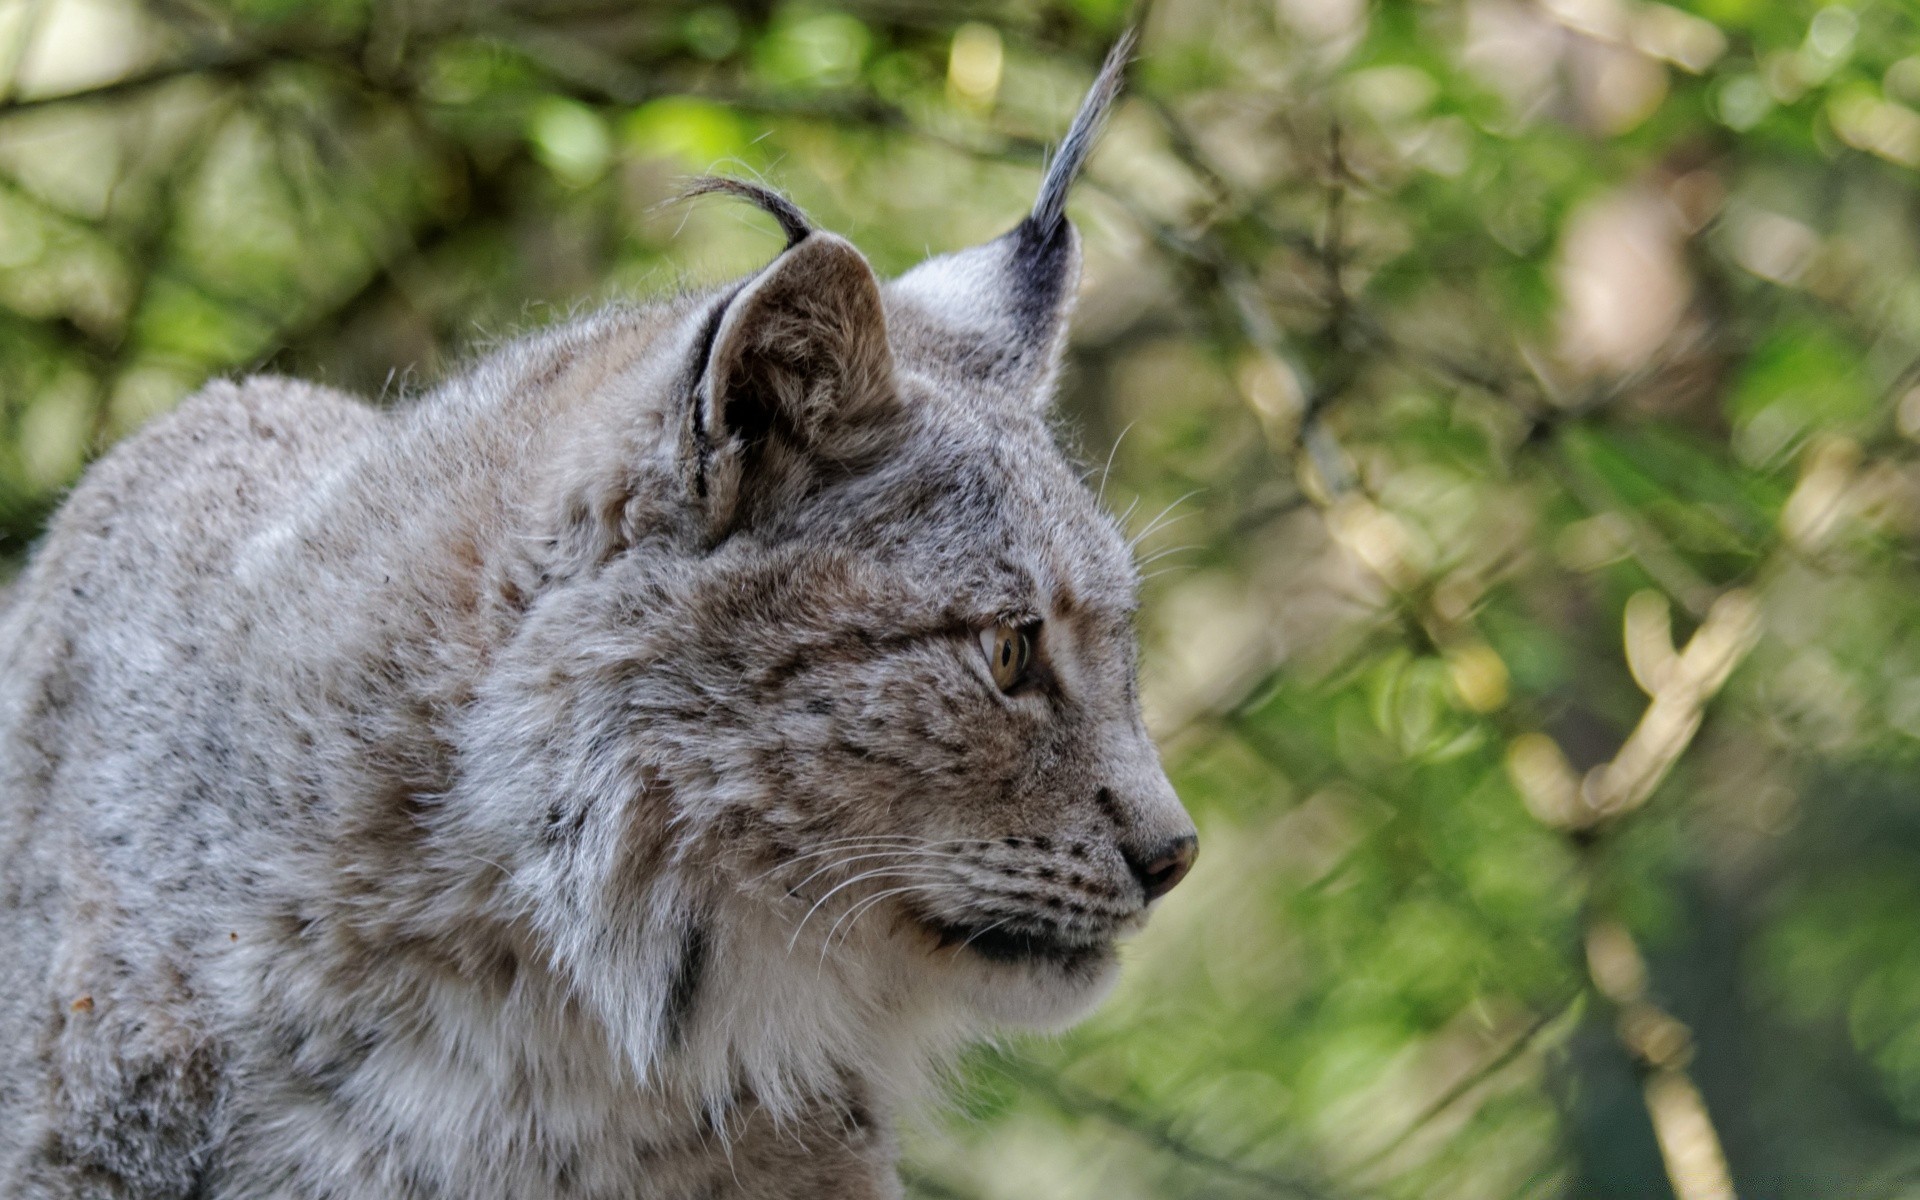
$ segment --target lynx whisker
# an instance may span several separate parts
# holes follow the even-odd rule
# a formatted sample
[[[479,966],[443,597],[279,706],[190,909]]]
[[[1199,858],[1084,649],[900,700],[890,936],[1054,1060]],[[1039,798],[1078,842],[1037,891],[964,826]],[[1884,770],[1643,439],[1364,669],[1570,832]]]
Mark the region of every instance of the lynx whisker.
[[[968,845],[992,845],[992,839],[978,838],[947,838],[933,839],[911,835],[893,835],[865,834],[822,840],[808,854],[861,843],[881,843],[922,847],[934,847]]]
[[[1104,507],[1104,494],[1117,453],[1129,432],[1139,422],[1135,421],[1129,422],[1115,439],[1101,473],[1100,483],[1096,496],[1096,502]]]
[[[857,923],[858,917],[891,897],[916,891],[937,891],[940,885],[936,882],[920,881],[882,890],[855,903],[848,908],[830,929],[825,944],[831,945],[843,922],[852,921]],[[848,939],[852,934],[854,926],[850,923],[847,927]]]
[[[925,857],[922,852],[904,851],[888,851],[857,854],[846,858],[838,859],[816,869],[800,881],[788,888],[788,895],[793,895],[815,878],[858,861],[890,858],[898,862],[921,864],[915,861],[917,855]],[[947,856],[947,858],[963,861],[960,856]]]
[[[1177,563],[1140,575],[1139,579],[1142,583],[1161,576],[1178,572],[1194,570],[1195,564],[1189,563]]]
[[[846,935],[840,940],[843,946],[850,940],[860,918],[886,900],[899,895],[915,892],[937,892],[940,886],[937,882],[916,882],[883,890],[861,900],[850,906],[829,930],[822,944],[822,958],[831,950],[836,933],[840,930],[842,923],[846,923]]]
[[[843,850],[886,847],[906,849],[917,848],[929,848],[970,843],[981,843],[984,839],[928,839],[904,835],[859,835],[822,840],[810,849],[785,856],[771,870],[776,871],[792,863]]]
[[[830,889],[813,904],[795,927],[793,934],[789,941],[788,949],[790,953],[797,943],[800,934],[815,913],[837,893],[865,880],[885,876],[910,874],[910,868],[902,865],[876,868],[856,875]]]
[[[932,839],[909,835],[857,835],[821,841],[810,853],[864,843],[879,843],[919,847],[937,847],[967,845],[990,845],[993,839],[973,838],[952,838]]]
[[[1172,555],[1200,548],[1203,543],[1189,543],[1158,550],[1137,561],[1135,565],[1137,569],[1144,568]]]
[[[843,858],[818,869],[793,885],[790,891],[799,888],[816,876],[845,863],[892,854],[901,857],[917,855],[954,861],[969,861],[966,856],[946,851],[914,846],[852,845],[826,848],[795,856],[747,880],[749,885],[756,884],[787,869],[809,860],[833,854],[854,853],[854,857]]]
[[[1155,533],[1190,515],[1170,516],[1180,505],[1200,494],[1205,489],[1194,489],[1180,496],[1166,506],[1135,535],[1129,540],[1128,547],[1129,553]]]

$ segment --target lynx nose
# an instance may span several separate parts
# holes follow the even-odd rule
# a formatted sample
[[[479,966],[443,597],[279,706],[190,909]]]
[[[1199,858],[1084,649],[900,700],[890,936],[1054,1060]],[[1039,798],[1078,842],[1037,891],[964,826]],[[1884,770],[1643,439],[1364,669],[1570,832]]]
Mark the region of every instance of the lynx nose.
[[[1188,874],[1197,854],[1197,837],[1188,833],[1164,843],[1149,854],[1137,857],[1131,851],[1126,855],[1129,865],[1142,885],[1148,903],[1156,900],[1171,890]]]

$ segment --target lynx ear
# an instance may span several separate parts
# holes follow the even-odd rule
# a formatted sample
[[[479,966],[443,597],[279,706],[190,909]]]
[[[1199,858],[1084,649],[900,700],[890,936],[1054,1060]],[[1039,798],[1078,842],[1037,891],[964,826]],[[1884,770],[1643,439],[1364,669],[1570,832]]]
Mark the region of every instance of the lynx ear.
[[[1064,213],[1068,193],[1096,140],[1122,85],[1124,71],[1135,42],[1129,31],[1113,47],[1048,167],[1032,212],[1010,232],[988,243],[926,261],[889,284],[889,296],[939,331],[921,346],[956,374],[1043,405],[1051,401],[1052,386],[1064,348],[1081,265],[1079,237]]]
[[[709,534],[717,538],[793,493],[822,471],[855,470],[885,449],[898,407],[892,357],[877,279],[863,255],[843,238],[789,227],[790,245],[770,266],[748,282],[717,310],[685,431],[685,466],[693,498],[706,511]]]

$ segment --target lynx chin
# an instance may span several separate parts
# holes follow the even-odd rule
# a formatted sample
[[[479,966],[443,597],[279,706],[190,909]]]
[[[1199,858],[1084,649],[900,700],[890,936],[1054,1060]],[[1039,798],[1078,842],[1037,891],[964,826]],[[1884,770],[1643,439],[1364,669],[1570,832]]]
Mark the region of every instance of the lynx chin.
[[[99,461],[71,495],[0,615],[0,1190],[9,1200],[476,1200],[898,1197],[892,1117],[966,1042],[1005,1027],[1059,1028],[1088,1012],[1115,977],[1114,946],[1189,869],[1196,841],[1137,712],[1133,624],[1137,578],[1127,540],[1056,446],[1046,418],[1081,260],[1064,199],[1119,86],[1126,45],[1111,56],[1050,166],[1033,212],[1004,236],[880,281],[856,248],[756,184],[705,181],[771,212],[789,241],[768,267],[723,289],[598,313],[504,347],[410,406],[387,413],[321,387],[271,377],[212,385]]]

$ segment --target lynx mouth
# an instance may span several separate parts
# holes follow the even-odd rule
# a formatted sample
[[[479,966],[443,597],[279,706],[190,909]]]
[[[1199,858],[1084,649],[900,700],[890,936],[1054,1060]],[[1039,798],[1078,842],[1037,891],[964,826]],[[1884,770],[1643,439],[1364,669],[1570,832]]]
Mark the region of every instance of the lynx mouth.
[[[973,924],[920,916],[921,922],[938,937],[941,948],[954,947],[997,964],[1022,965],[1047,964],[1068,972],[1102,963],[1112,955],[1112,942],[1107,939],[1092,941],[1070,939],[1055,931],[1032,928],[1012,928],[998,921]]]

